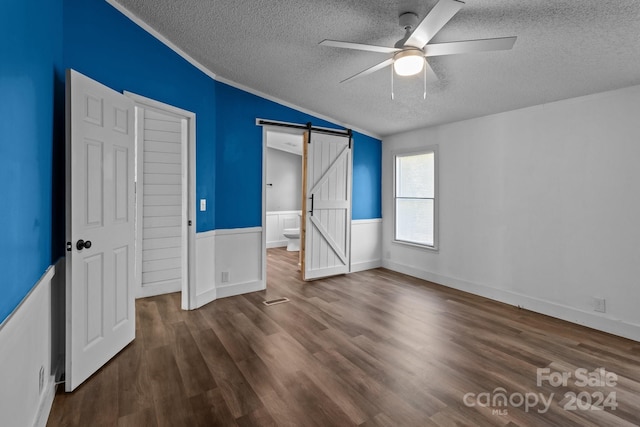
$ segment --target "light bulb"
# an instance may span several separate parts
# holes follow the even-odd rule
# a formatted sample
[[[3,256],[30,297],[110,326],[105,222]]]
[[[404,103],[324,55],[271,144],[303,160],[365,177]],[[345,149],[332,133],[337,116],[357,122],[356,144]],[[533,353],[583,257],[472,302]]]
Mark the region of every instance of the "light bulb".
[[[400,76],[409,76],[417,74],[423,69],[425,60],[422,51],[415,49],[410,49],[402,51],[395,55],[393,64],[395,72]]]

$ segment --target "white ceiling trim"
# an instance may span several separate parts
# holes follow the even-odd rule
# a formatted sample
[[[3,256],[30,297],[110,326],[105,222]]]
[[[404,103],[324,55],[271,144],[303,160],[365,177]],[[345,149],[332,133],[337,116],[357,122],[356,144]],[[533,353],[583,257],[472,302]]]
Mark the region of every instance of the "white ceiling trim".
[[[371,132],[351,125],[331,117],[326,116],[313,111],[282,100],[272,96],[237,83],[221,77],[216,77],[215,80],[252,94],[265,99],[296,110],[303,113],[311,115],[319,119],[327,121],[337,125],[377,139],[383,139],[380,135]],[[276,121],[277,120],[263,119],[264,120]]]
[[[381,140],[381,136],[366,130],[358,128],[331,117],[326,116],[285,101],[235,82],[218,76],[206,67],[186,53],[128,9],[114,0],[104,0],[109,4],[133,22],[169,48],[196,68],[212,79],[257,96],[265,99],[316,117],[321,119],[374,138]]]

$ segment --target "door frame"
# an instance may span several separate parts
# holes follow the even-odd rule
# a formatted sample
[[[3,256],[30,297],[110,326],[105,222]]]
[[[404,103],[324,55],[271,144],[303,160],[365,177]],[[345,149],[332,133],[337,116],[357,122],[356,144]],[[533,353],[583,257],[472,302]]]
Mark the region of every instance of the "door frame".
[[[328,133],[349,133],[352,131],[325,127],[312,126],[311,122],[304,124],[280,121],[268,119],[256,118],[256,126],[262,126],[262,212],[261,216],[262,230],[262,276],[266,290],[267,282],[267,252],[266,219],[266,182],[267,178],[266,173],[267,151],[267,133],[269,130],[284,133],[289,133],[302,136],[309,130],[324,131]],[[303,219],[305,215],[303,210],[300,227],[300,245],[304,240],[304,232]],[[302,200],[302,211],[305,207],[304,200]],[[304,153],[302,157],[303,166],[304,168]],[[304,180],[304,170],[301,179]],[[299,197],[304,198],[303,193]],[[302,270],[300,273],[302,278],[303,273]],[[351,169],[351,174],[353,174],[353,169]],[[300,254],[303,254],[301,249]]]
[[[280,133],[289,133],[293,135],[299,135],[302,139],[306,130],[294,127],[284,127],[272,124],[263,124],[261,119],[257,119],[255,124],[262,127],[262,211],[261,215],[262,231],[262,276],[266,289],[267,281],[267,244],[266,221],[266,201],[267,195],[266,191],[267,171],[267,145],[268,131],[276,131]],[[269,123],[281,123],[288,126],[290,123],[269,121]],[[301,238],[302,236],[302,223],[301,225]],[[302,125],[290,124],[297,126],[304,126]],[[301,193],[299,197],[303,197]]]
[[[186,158],[187,180],[187,237],[186,257],[187,261],[186,279],[183,283],[181,291],[181,307],[185,310],[191,310],[196,308],[195,257],[196,224],[195,213],[196,200],[195,189],[195,175],[196,163],[195,159],[196,135],[196,114],[192,112],[157,101],[128,91],[122,92],[134,101],[136,107],[143,108],[151,108],[182,117],[187,121],[187,154]],[[139,197],[143,197],[143,188],[136,188],[136,207]],[[136,248],[136,265],[139,266],[139,252]],[[138,282],[140,273],[136,266],[136,286]],[[138,249],[140,242],[136,233],[136,246]],[[136,148],[138,144],[138,136],[136,131]],[[136,213],[136,231],[138,226]]]

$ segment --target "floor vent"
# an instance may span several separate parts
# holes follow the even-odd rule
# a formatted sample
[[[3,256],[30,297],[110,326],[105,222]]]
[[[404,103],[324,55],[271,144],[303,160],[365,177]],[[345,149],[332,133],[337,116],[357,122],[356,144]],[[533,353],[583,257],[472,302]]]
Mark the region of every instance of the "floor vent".
[[[268,306],[288,302],[290,301],[288,298],[284,297],[280,298],[279,298],[266,301],[263,301],[263,305],[264,304]]]

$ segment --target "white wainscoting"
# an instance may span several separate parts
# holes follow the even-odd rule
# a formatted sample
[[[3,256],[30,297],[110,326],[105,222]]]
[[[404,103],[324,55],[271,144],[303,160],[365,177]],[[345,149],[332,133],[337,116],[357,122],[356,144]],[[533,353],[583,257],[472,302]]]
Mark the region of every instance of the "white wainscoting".
[[[353,220],[351,230],[352,235],[351,240],[351,272],[356,272],[376,268],[382,266],[382,219],[368,219],[364,220]]]
[[[45,426],[48,418],[55,394],[55,378],[58,362],[52,355],[55,344],[52,338],[52,281],[56,271],[55,267],[51,266],[17,308],[0,326],[0,365],[3,369],[3,376],[0,385],[0,412],[2,419],[1,424],[8,426]],[[42,389],[40,390],[40,368],[44,370]]]
[[[262,290],[266,287],[262,269],[262,227],[216,230],[196,234],[196,308],[216,299]]]
[[[262,245],[263,231],[262,227],[216,230],[196,234],[196,306],[199,307],[217,298],[221,298],[265,289],[266,283],[263,273],[263,255]],[[380,267],[382,263],[382,220],[378,219],[352,220],[352,258],[351,271],[355,272]],[[283,216],[294,214],[297,219],[298,211],[288,211]],[[276,218],[280,215],[271,215]]]
[[[263,262],[262,257],[262,227],[216,230],[216,258],[215,263],[216,273],[215,277],[217,297],[221,298],[265,289],[265,282],[262,271]]]
[[[191,297],[193,303],[192,308],[198,308],[216,299],[217,298],[215,276],[215,256],[216,252],[215,231],[209,231],[202,233],[197,233],[195,241],[195,254],[196,258],[195,265],[195,296]]]
[[[267,248],[270,248],[287,246],[288,242],[286,238],[283,235],[283,230],[287,228],[300,228],[300,217],[301,211],[271,211],[266,213],[266,223],[265,227]]]

